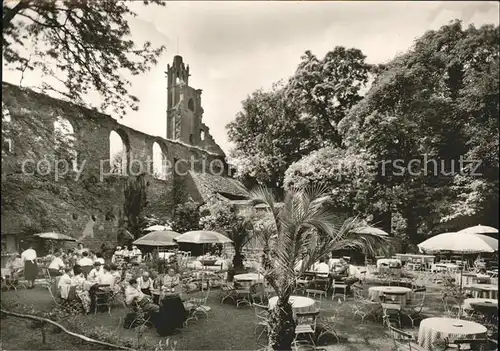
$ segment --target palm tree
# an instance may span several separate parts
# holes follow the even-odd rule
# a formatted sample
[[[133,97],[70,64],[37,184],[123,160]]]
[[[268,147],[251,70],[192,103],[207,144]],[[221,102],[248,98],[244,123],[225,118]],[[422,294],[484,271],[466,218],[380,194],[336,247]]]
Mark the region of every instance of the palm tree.
[[[272,256],[268,255],[264,262],[267,269],[264,274],[266,280],[274,290],[278,298],[275,308],[270,311],[269,324],[269,347],[275,350],[290,350],[295,336],[295,323],[289,298],[295,289],[297,276],[319,259],[325,257],[334,250],[349,248],[360,248],[368,252],[372,251],[377,244],[383,243],[385,239],[378,236],[362,234],[356,234],[354,229],[360,227],[360,222],[356,218],[347,220],[337,229],[337,217],[325,204],[329,198],[327,188],[317,186],[289,191],[285,196],[283,207],[278,208],[274,197],[271,191],[262,187],[252,191],[252,198],[255,203],[266,204],[272,220],[274,231],[277,236],[276,243],[272,249]],[[302,265],[302,271],[298,274],[293,270],[305,251],[306,256]],[[270,238],[268,230],[263,231]]]

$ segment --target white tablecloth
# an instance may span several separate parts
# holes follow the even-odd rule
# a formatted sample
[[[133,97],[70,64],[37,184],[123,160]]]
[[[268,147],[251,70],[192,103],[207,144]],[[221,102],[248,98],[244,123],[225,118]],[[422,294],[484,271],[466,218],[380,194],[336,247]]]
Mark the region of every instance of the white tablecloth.
[[[390,286],[377,286],[375,287],[371,287],[368,289],[369,299],[373,301],[379,301],[381,295],[385,295],[387,299],[391,299],[391,300],[399,302],[402,307],[406,305],[406,300],[411,300],[412,296],[412,290],[408,288],[404,287]]]
[[[422,320],[420,324],[418,338],[418,344],[428,350],[431,350],[431,345],[435,342],[447,338],[450,340],[470,338],[481,338],[486,336],[487,328],[478,323],[470,321],[447,318],[432,317]]]
[[[481,274],[477,274],[463,273],[462,276],[462,286],[470,285],[478,283],[490,283],[491,279],[488,275]],[[455,282],[457,285],[460,284],[460,274],[458,271],[455,276]]]
[[[489,284],[472,284],[470,285],[464,286],[464,290],[471,293],[474,298],[478,298],[497,299],[498,301],[498,287],[497,285]]]
[[[470,309],[468,310],[474,309],[471,307],[471,303],[480,302],[489,302],[497,306],[498,306],[498,300],[493,299],[481,298],[469,298],[464,300],[463,307],[465,309]]]
[[[389,259],[385,258],[383,259],[378,259],[377,262],[377,268],[383,267],[387,267],[387,268],[391,267],[392,268],[397,268],[392,266],[398,265],[396,266],[401,267],[402,264],[400,260],[398,259]]]
[[[450,272],[458,270],[458,265],[451,263],[434,263],[433,265],[432,263],[431,270],[433,272],[446,272],[446,271]]]
[[[292,305],[292,309],[297,313],[301,313],[314,312],[316,309],[314,300],[310,298],[301,296],[290,296],[289,301]],[[268,306],[271,309],[275,307],[278,300],[278,296],[276,296],[269,299]]]
[[[234,276],[234,280],[237,281],[250,281],[252,282],[263,281],[264,278],[263,275],[255,273],[247,273],[245,274],[239,274]]]

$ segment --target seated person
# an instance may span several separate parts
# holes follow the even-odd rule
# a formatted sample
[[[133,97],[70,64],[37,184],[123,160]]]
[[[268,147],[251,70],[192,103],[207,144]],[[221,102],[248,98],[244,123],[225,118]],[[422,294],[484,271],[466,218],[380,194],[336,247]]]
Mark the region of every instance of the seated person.
[[[61,257],[61,256],[60,252],[56,252],[54,257],[48,267],[49,273],[51,277],[54,277],[62,275],[64,271],[65,265]]]
[[[106,265],[102,266],[102,272],[101,274],[97,274],[97,283],[100,285],[109,285],[110,288],[113,289],[115,282],[115,277],[111,274],[109,265]]]
[[[138,284],[136,279],[131,279],[125,291],[125,301],[126,305],[131,306],[134,302],[138,304],[139,307],[146,312],[159,312],[159,306],[153,303],[150,297],[141,292],[138,288]]]
[[[83,243],[78,243],[77,246],[76,250],[75,248],[75,252],[78,256],[82,256],[83,254],[83,252],[88,252],[88,249],[84,248],[84,247]]]
[[[151,289],[153,289],[153,281],[149,275],[148,271],[144,271],[141,277],[138,278],[137,281],[139,289],[145,294],[147,295],[151,295]]]
[[[64,269],[64,273],[61,277],[58,284],[58,290],[60,295],[62,299],[68,299],[70,289],[73,284],[73,282],[72,278],[74,274],[73,273],[73,269],[69,267],[68,267]]]
[[[76,294],[80,300],[83,308],[86,313],[90,312],[91,301],[89,292],[87,288],[86,282],[87,282],[84,276],[83,272],[75,267],[74,272],[74,276],[72,279],[72,285],[76,285]]]
[[[167,273],[168,274],[163,277],[162,285],[162,289],[173,289],[180,285],[180,275],[176,273],[175,269],[171,267],[170,267],[167,272]]]
[[[112,257],[111,260],[112,263],[120,263],[123,257],[123,252],[121,246],[117,246],[115,252],[114,252]]]
[[[12,275],[13,275],[20,272],[24,269],[24,261],[19,253],[16,253],[13,258],[9,263],[7,267],[9,269],[10,269]]]
[[[101,269],[101,263],[97,261],[97,262],[94,263],[94,267],[90,272],[87,277],[87,280],[92,283],[94,284],[98,284],[99,277],[101,276],[103,272]]]
[[[137,263],[141,263],[142,259],[142,253],[138,248],[139,247],[135,246],[136,245],[132,246],[132,250],[130,252],[130,256],[132,261]]]
[[[95,255],[95,259],[94,262],[98,261],[99,262],[100,262],[102,266],[103,264],[104,266],[105,262],[104,258],[103,258],[101,253],[96,253]]]
[[[94,262],[93,261],[89,256],[89,255],[88,251],[83,251],[82,254],[82,258],[78,260],[77,264],[82,267],[84,267],[93,266]]]
[[[327,278],[329,275],[330,269],[324,258],[321,258],[319,262],[315,265],[314,272],[318,273],[317,275],[318,277]]]

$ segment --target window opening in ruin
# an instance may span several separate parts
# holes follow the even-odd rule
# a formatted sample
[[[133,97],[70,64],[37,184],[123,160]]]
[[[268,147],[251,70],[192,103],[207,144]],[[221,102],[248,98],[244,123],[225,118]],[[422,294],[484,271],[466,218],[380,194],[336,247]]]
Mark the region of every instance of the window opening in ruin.
[[[188,109],[193,112],[194,112],[194,101],[191,97],[191,99],[189,99],[188,104]]]
[[[205,132],[202,128],[202,130],[200,130],[200,140],[203,141],[205,140]]]
[[[129,158],[129,146],[127,138],[126,140],[126,135],[122,135],[115,131],[110,132],[109,142],[110,148],[109,154],[110,156],[110,170],[112,174],[123,175],[127,175],[127,170]]]
[[[161,147],[157,142],[154,142],[152,149],[153,159],[153,177],[157,179],[166,180],[167,171],[167,167],[166,156]]]
[[[54,148],[58,158],[67,160],[71,163],[73,170],[77,171],[77,153],[75,145],[75,140],[74,129],[70,121],[65,118],[58,116],[54,122]]]

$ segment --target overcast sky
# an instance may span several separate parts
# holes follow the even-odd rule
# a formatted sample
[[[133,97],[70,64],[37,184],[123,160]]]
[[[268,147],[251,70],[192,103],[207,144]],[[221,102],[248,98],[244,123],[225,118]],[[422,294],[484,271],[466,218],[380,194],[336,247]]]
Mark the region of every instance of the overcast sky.
[[[165,137],[166,119],[166,80],[164,72],[175,54],[180,54],[190,66],[190,86],[203,90],[204,123],[210,127],[211,133],[226,152],[231,148],[226,135],[225,126],[241,108],[241,101],[254,90],[261,88],[269,88],[274,81],[287,78],[292,75],[303,53],[308,49],[321,58],[328,51],[338,45],[362,49],[369,63],[381,63],[408,49],[416,38],[420,36],[427,30],[436,29],[457,17],[467,25],[473,23],[478,26],[489,23],[499,24],[499,6],[497,2],[378,2],[374,1],[366,2],[291,2],[231,2],[227,1],[213,2],[170,2],[164,7],[150,6],[145,8],[140,1],[131,5],[139,16],[130,21],[133,38],[141,42],[149,40],[156,45],[167,45],[167,51],[156,66],[147,74],[132,79],[133,84],[132,93],[140,98],[140,111],[132,112],[119,122],[147,133]],[[4,72],[4,80],[19,85],[19,76],[11,72]],[[23,85],[33,84],[39,77],[25,75]]]

